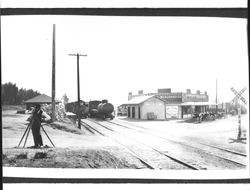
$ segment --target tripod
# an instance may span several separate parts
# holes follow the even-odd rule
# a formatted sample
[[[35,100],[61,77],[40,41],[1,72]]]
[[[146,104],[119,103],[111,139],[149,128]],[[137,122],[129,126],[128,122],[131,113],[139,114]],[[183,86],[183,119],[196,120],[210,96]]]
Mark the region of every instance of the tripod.
[[[25,137],[25,139],[23,147],[24,148],[26,144],[29,134],[29,133],[31,129],[31,122],[30,122],[27,127],[18,145],[19,148],[21,144],[21,143],[24,138]],[[43,125],[41,125],[41,127],[44,132],[49,140],[53,146],[54,148],[55,146],[52,141],[43,127]],[[26,135],[26,138],[25,136]]]

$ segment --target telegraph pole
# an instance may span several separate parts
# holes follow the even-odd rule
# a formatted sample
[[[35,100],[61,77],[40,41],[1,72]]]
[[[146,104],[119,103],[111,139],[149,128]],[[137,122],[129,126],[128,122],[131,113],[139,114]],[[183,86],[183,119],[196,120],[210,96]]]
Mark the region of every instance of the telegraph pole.
[[[76,54],[69,54],[69,56],[76,56],[77,58],[77,86],[78,102],[78,107],[77,111],[78,109],[77,113],[78,123],[78,128],[81,129],[81,121],[79,120],[81,120],[80,116],[81,118],[80,113],[80,81],[79,66],[79,57],[82,56],[88,56],[86,55],[78,54],[78,53]]]
[[[217,81],[217,77],[216,80],[216,113],[218,113],[218,104],[217,91],[217,85],[218,87]]]
[[[52,50],[52,121],[55,121],[55,33],[56,27],[55,29],[55,24],[53,24],[53,35]]]

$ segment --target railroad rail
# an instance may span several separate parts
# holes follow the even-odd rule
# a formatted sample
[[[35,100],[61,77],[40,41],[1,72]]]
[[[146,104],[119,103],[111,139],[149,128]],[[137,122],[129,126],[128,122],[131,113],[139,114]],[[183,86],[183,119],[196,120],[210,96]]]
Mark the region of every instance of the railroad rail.
[[[235,151],[220,147],[206,144],[207,143],[199,143],[204,145],[207,146],[212,147],[216,149],[222,150],[226,152],[229,152],[233,154],[239,155],[244,157],[248,156],[246,154],[239,152]]]
[[[193,143],[188,142],[188,144],[184,141],[182,141],[182,142],[171,139],[164,137],[163,136],[153,132],[147,128],[141,126],[133,125],[133,126],[137,127],[137,129],[133,127],[125,125],[111,121],[106,121],[108,122],[116,125],[122,127],[129,129],[135,130],[158,137],[164,140],[173,142],[174,143],[182,145],[187,147],[194,148],[203,152],[207,154],[209,154],[224,160],[242,166],[246,167],[246,164],[230,159],[220,155],[214,153],[209,149],[204,147],[204,146],[216,149],[221,150],[225,152],[243,157],[246,157],[246,154],[241,153],[223,148],[210,145],[204,143],[200,143],[198,144],[203,145],[202,148],[196,147],[199,145],[189,145]],[[175,136],[174,136],[175,138],[177,137]],[[173,136],[172,134],[171,136]],[[223,154],[225,154],[224,152]],[[145,132],[146,131],[148,132]]]
[[[152,169],[157,169],[154,166],[146,161],[133,151],[129,148],[127,147],[123,144],[113,138],[109,136],[109,138],[110,138],[114,141],[119,144],[123,147],[127,149],[130,153],[142,162],[147,168]],[[87,123],[82,121],[80,122],[86,126],[86,128],[90,128],[90,130],[92,130],[103,136],[108,136],[106,135],[93,127]]]
[[[136,142],[143,145],[143,146],[148,148],[161,155],[168,158],[176,163],[186,167],[186,168],[194,170],[199,170],[203,168],[201,167],[199,167],[189,164],[188,163],[174,157],[166,153],[156,149],[137,140],[120,133],[104,125],[99,122],[90,119],[87,120],[89,121],[96,124],[96,125],[100,126],[105,129],[113,133],[119,134],[119,136],[122,136],[129,139],[132,139],[133,142]],[[103,136],[106,136],[110,138],[116,142],[124,147],[144,164],[147,168],[154,169],[163,169],[158,167],[153,166],[153,164],[148,161],[140,156],[134,151],[130,148],[114,138],[109,135],[103,133],[98,130],[92,126],[87,123],[82,121],[82,122],[90,128]]]
[[[217,146],[210,145],[205,143],[198,143],[202,145],[203,145],[217,149],[227,152],[237,155],[239,155],[244,157],[248,156],[246,154],[232,150]],[[143,129],[144,130],[150,131],[152,134],[152,130],[149,129],[144,127],[132,124],[130,124],[132,125],[128,127],[128,126],[118,123],[110,121],[109,122],[117,125],[123,127],[130,129],[136,130],[135,129],[135,128],[130,127],[132,126]],[[168,136],[172,136],[176,138],[177,137],[178,139],[178,137],[171,134],[171,135]]]

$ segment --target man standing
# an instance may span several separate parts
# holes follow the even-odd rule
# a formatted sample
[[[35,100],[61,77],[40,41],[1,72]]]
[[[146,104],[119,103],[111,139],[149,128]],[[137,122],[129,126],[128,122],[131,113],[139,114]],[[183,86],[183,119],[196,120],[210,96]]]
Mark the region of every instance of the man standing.
[[[31,124],[30,124],[31,126],[34,142],[35,145],[34,146],[35,148],[39,148],[39,147],[43,146],[42,136],[41,135],[40,131],[42,119],[45,118],[44,120],[47,121],[51,119],[49,115],[48,115],[42,110],[41,109],[41,105],[39,104],[37,104],[34,109],[32,115]]]

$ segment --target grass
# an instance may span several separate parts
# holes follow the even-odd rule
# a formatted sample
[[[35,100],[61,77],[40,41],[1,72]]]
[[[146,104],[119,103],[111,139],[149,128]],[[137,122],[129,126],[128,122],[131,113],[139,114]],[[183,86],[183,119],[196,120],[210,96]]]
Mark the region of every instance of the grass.
[[[60,130],[67,132],[68,132],[76,134],[83,134],[82,130],[81,130],[76,127],[75,126],[69,119],[64,119],[67,120],[63,122],[59,122],[57,121],[49,124],[52,128]]]
[[[26,106],[24,105],[2,105],[2,109],[3,111],[10,110],[21,110],[26,109]]]

